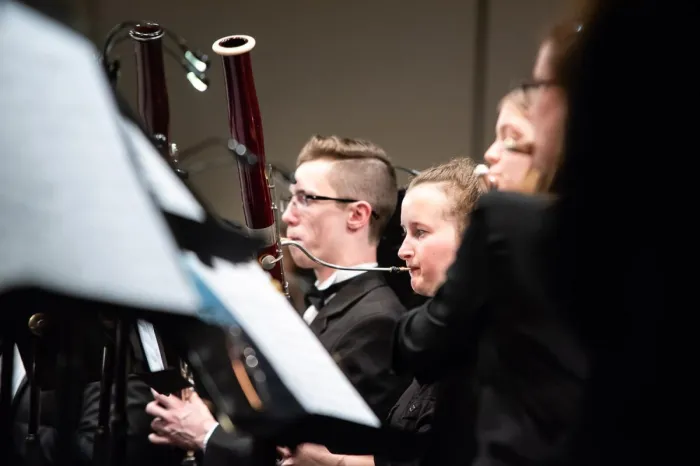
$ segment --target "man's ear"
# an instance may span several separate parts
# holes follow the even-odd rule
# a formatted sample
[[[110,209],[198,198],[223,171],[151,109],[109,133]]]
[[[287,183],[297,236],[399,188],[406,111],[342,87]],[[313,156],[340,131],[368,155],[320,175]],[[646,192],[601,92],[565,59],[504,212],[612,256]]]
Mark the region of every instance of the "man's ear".
[[[358,230],[369,224],[372,212],[372,208],[368,202],[364,201],[359,201],[349,205],[349,214],[347,222],[348,228],[353,231]]]

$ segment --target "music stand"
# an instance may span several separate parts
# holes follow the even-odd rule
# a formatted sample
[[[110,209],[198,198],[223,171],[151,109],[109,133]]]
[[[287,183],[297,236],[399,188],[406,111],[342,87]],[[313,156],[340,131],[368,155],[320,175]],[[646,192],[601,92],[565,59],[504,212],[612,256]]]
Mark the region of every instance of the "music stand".
[[[0,67],[0,110],[3,116],[0,128],[0,152],[3,164],[0,174],[0,325],[2,331],[3,359],[0,393],[0,437],[2,445],[10,445],[12,386],[15,341],[17,328],[27,329],[27,316],[41,313],[56,324],[59,361],[57,384],[59,416],[57,464],[74,464],[75,453],[71,436],[77,425],[85,374],[81,366],[81,324],[87,319],[97,319],[98,313],[115,317],[117,321],[155,312],[175,316],[194,316],[201,300],[182,267],[178,246],[158,206],[153,202],[128,157],[111,92],[96,61],[93,47],[79,35],[22,5],[13,2],[3,6],[1,53],[7,66]],[[117,376],[124,372],[125,358],[117,355]],[[117,430],[126,429],[122,418]],[[119,463],[119,448],[113,461]],[[124,342],[123,331],[117,345]]]

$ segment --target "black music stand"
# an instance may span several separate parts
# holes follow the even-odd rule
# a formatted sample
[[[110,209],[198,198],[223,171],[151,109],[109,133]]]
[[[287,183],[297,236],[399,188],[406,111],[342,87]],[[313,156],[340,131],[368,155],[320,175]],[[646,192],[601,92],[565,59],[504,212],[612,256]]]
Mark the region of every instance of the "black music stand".
[[[41,382],[53,382],[58,393],[58,452],[55,464],[74,465],[77,455],[73,440],[82,403],[82,387],[93,376],[85,356],[89,323],[100,325],[104,316],[116,325],[114,364],[115,407],[113,433],[125,433],[126,324],[132,320],[154,314],[166,315],[171,325],[180,325],[195,315],[201,300],[182,265],[179,245],[188,238],[173,238],[170,222],[149,194],[125,145],[125,127],[97,62],[93,46],[81,36],[20,4],[10,3],[2,9],[0,53],[17,67],[0,67],[0,111],[3,123],[0,133],[0,151],[4,168],[0,172],[0,337],[2,341],[2,369],[0,381],[0,443],[6,456],[11,446],[14,351],[16,344],[33,381],[41,378],[41,374],[31,374],[30,356],[35,355],[28,323],[31,316],[38,330],[50,332],[58,356],[55,373]],[[119,464],[124,451],[117,434],[109,464]],[[32,36],[35,40],[25,41],[20,38]]]

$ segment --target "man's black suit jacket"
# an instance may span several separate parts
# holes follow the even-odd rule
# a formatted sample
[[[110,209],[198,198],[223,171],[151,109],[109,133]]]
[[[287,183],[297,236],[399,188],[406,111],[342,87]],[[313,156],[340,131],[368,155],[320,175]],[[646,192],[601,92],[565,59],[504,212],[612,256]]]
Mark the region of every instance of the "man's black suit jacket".
[[[413,372],[422,382],[451,381],[441,385],[447,391],[437,394],[434,433],[435,444],[424,463],[448,466],[453,464],[500,465],[551,465],[566,462],[568,443],[578,421],[580,405],[589,370],[588,353],[566,319],[557,301],[551,254],[550,201],[509,193],[491,193],[481,198],[446,281],[431,302],[406,314],[397,328],[395,344],[395,366],[398,371]],[[462,373],[462,383],[455,384],[455,371]]]
[[[391,369],[391,349],[394,329],[405,309],[380,272],[366,272],[349,280],[326,304],[311,323],[310,327],[350,381],[382,421],[412,380],[411,375],[396,375]],[[244,465],[252,444],[249,438],[235,434],[227,434],[218,426],[208,441],[204,455],[204,466],[224,466],[230,464]]]
[[[380,272],[366,272],[348,281],[319,312],[310,325],[311,329],[338,364],[340,368],[380,419],[384,420],[393,406],[410,383],[412,378],[394,374],[391,367],[391,349],[394,327],[405,312],[405,309]]]

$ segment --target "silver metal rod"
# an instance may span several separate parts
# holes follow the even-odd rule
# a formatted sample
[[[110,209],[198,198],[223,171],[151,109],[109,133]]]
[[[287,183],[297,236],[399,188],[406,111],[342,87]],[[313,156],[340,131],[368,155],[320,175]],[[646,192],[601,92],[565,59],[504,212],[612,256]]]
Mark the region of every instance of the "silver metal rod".
[[[294,246],[300,250],[313,261],[326,267],[327,267],[339,270],[356,271],[375,271],[396,273],[401,272],[407,272],[411,269],[407,267],[368,267],[346,266],[342,266],[326,262],[316,257],[297,241],[286,238],[281,238],[281,246]]]

